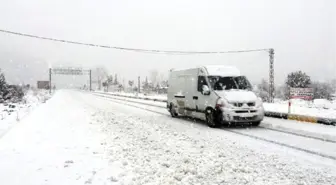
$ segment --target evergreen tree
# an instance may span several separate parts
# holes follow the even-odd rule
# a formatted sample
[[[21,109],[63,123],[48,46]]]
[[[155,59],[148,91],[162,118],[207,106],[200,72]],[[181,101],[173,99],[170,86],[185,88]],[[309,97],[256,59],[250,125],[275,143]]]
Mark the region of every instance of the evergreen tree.
[[[6,85],[7,87],[5,77],[3,73],[1,72],[1,68],[0,71],[0,92],[1,94],[4,93],[5,89],[6,91]]]
[[[310,76],[309,76],[305,73],[301,71],[295,71],[297,72],[293,72],[289,74],[288,74],[286,82],[287,87],[298,88],[306,88],[310,86],[311,84]]]

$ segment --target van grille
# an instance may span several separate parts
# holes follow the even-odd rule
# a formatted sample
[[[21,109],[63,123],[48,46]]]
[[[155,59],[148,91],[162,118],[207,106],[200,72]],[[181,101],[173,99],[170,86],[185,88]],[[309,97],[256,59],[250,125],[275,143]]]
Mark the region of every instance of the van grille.
[[[233,119],[236,121],[251,121],[256,119],[257,117],[258,116],[248,117],[243,117],[237,116],[233,116]]]
[[[243,103],[233,103],[235,107],[242,107],[243,105]]]
[[[241,103],[235,102],[233,103],[232,104],[236,107],[241,107],[245,104],[244,103]],[[255,102],[249,102],[247,103],[246,104],[246,105],[250,107],[254,107],[255,106]]]

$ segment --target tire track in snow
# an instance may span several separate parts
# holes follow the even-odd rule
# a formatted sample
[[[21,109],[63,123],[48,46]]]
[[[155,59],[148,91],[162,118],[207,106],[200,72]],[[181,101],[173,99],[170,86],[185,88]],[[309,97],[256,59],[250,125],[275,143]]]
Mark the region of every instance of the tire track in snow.
[[[230,132],[236,134],[262,141],[277,145],[284,147],[290,148],[296,150],[314,155],[315,155],[333,160],[335,160],[336,162],[336,157],[331,155],[325,154],[307,149],[295,146],[294,146],[284,143],[268,139],[261,137],[256,136],[249,134],[237,131],[225,129],[221,129],[224,131]],[[104,96],[100,95],[93,95],[98,96],[106,98],[113,102],[129,106],[144,110],[158,114],[166,116],[168,116],[168,114],[167,114],[149,109],[137,106],[132,104],[127,103],[123,103],[126,102],[135,103],[145,105],[162,108],[165,108],[162,106],[160,106],[143,103],[138,102],[130,100],[121,99],[117,98]],[[262,128],[265,130],[267,130],[267,128]],[[300,135],[293,134],[293,135],[300,136]],[[319,138],[319,140],[325,141],[323,140]],[[312,138],[310,139],[314,139],[316,138]],[[200,120],[199,120],[200,122],[202,121]],[[284,133],[286,133],[285,130]],[[124,102],[119,102],[122,101]]]

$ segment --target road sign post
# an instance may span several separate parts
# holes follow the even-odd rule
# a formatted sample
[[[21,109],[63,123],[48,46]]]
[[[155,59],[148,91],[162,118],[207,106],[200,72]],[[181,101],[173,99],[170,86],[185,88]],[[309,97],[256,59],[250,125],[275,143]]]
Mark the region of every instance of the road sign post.
[[[140,84],[140,75],[138,78],[138,93],[140,93],[140,87],[141,89]]]
[[[52,93],[51,90],[52,85],[51,80],[51,76],[52,70],[53,69],[49,68],[49,93],[51,94]]]
[[[90,82],[89,89],[90,87],[89,91],[93,90],[92,89],[92,70],[89,70],[89,76]]]
[[[292,113],[291,112],[292,104],[292,99],[296,99],[311,100],[313,99],[314,91],[314,89],[312,88],[290,88],[290,95],[288,103],[288,114]]]
[[[272,48],[270,49],[269,50],[269,58],[270,56],[269,61],[270,59],[269,64],[269,102],[272,103],[274,102],[274,94],[275,91],[274,82],[275,84],[274,79],[274,49]]]

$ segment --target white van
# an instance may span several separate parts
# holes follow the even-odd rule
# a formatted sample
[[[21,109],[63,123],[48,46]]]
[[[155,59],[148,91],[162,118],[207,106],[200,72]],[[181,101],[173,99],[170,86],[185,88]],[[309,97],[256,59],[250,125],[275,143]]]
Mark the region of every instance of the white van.
[[[252,90],[251,85],[245,76],[242,76],[237,68],[229,66],[205,66],[203,67],[179,70],[170,70],[168,91],[167,108],[173,117],[180,115],[202,118],[205,116],[205,120],[210,127],[217,127],[224,123],[230,124],[233,123],[251,123],[255,126],[258,126],[264,117],[264,110],[262,102]]]

